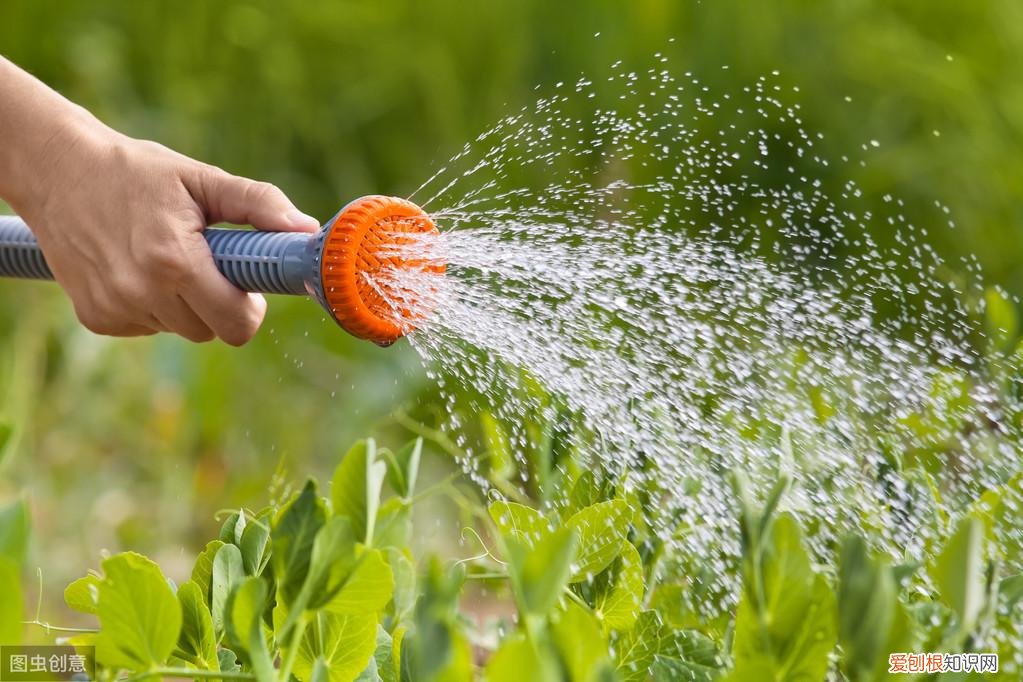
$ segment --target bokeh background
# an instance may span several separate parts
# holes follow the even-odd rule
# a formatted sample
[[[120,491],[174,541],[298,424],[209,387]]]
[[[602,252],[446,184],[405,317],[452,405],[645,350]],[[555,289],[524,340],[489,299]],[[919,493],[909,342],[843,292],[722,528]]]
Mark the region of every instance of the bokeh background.
[[[500,117],[534,101],[540,88],[587,73],[600,76],[617,59],[643,61],[662,51],[679,70],[691,70],[712,85],[727,86],[777,70],[798,92],[808,128],[826,133],[830,151],[855,152],[871,138],[880,143],[859,180],[873,203],[889,192],[904,197],[911,212],[922,206],[921,221],[934,220],[933,201],[947,203],[959,227],[931,232],[941,251],[954,258],[976,253],[989,282],[1023,294],[1023,4],[1015,0],[854,0],[747,2],[742,0],[380,1],[306,0],[298,4],[250,0],[113,2],[7,0],[0,4],[0,52],[119,129],[241,174],[278,183],[304,211],[325,219],[350,199],[368,193],[408,195],[452,155]],[[196,346],[172,337],[131,340],[100,339],[77,326],[70,306],[53,284],[2,282],[0,288],[0,419],[12,429],[0,460],[0,501],[22,495],[31,502],[35,540],[31,563],[42,566],[47,603],[58,603],[63,585],[98,563],[100,550],[134,549],[152,555],[175,578],[187,573],[195,552],[216,532],[215,512],[234,505],[259,506],[276,471],[292,478],[329,472],[353,439],[369,434],[395,445],[412,435],[400,415],[431,410],[437,395],[413,352],[402,344],[386,350],[346,337],[310,301],[275,299],[258,339],[240,350],[217,344]]]

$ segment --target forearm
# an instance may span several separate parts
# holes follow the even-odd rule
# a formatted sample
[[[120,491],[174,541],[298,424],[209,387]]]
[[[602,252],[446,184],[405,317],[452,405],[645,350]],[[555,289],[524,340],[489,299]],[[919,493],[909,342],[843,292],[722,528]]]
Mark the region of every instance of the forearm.
[[[47,179],[66,152],[92,133],[109,130],[87,111],[63,97],[43,83],[0,56],[0,197],[19,212],[30,203],[44,198]]]

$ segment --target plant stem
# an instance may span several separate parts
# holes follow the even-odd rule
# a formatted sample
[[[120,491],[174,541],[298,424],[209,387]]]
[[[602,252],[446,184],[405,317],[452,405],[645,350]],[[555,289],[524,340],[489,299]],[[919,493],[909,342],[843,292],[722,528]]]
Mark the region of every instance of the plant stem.
[[[66,627],[52,625],[41,621],[38,619],[27,621],[22,621],[22,625],[33,625],[41,627],[48,631],[52,631],[76,633],[84,633],[91,634],[98,633],[99,629]]]
[[[304,614],[299,620],[292,634],[286,657],[282,661],[282,666],[279,672],[279,679],[283,682],[288,682],[291,676],[291,671],[306,628],[308,623],[308,619]]]
[[[564,593],[568,596],[574,601],[588,611],[592,612],[593,610],[584,600],[573,592],[567,587],[564,588]]]
[[[412,506],[424,499],[442,492],[451,492],[452,488],[451,484],[457,479],[460,474],[450,474],[443,479],[423,489],[407,500],[406,505]]]
[[[480,573],[468,574],[465,576],[467,580],[481,580],[504,579],[508,579],[509,577],[508,573],[498,572],[491,572],[489,573]]]
[[[435,444],[450,455],[457,461],[467,459],[468,455],[447,437],[442,431],[428,427],[411,418],[402,408],[392,412],[392,419],[400,425],[415,434]]]

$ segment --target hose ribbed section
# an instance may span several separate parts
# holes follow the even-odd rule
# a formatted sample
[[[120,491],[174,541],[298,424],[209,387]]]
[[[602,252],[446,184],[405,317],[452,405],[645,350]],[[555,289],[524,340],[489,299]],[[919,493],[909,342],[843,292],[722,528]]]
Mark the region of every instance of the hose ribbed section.
[[[33,234],[22,220],[14,216],[0,216],[0,276],[30,279],[54,279],[46,262]]]
[[[310,238],[309,234],[211,228],[205,231],[205,236],[212,252],[216,264],[221,273],[236,286],[245,291],[275,294],[306,294],[301,275],[297,270],[296,254],[301,252]]]
[[[214,228],[205,230],[205,236],[212,252],[216,266],[225,277],[240,289],[252,292],[304,295],[306,291],[304,281],[308,267],[304,257],[311,235],[300,233],[286,233]],[[28,279],[54,279],[33,234],[22,220],[15,216],[0,216],[0,276]]]

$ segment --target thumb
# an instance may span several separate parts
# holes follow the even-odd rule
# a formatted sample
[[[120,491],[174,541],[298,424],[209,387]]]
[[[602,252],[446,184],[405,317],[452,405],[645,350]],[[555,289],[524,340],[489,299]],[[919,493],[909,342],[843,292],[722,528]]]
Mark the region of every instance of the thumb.
[[[320,226],[319,221],[297,209],[282,191],[272,184],[253,180],[233,175],[214,167],[206,167],[198,173],[192,193],[203,209],[209,223],[226,222],[237,224],[248,224],[260,230],[274,231],[315,232]]]

